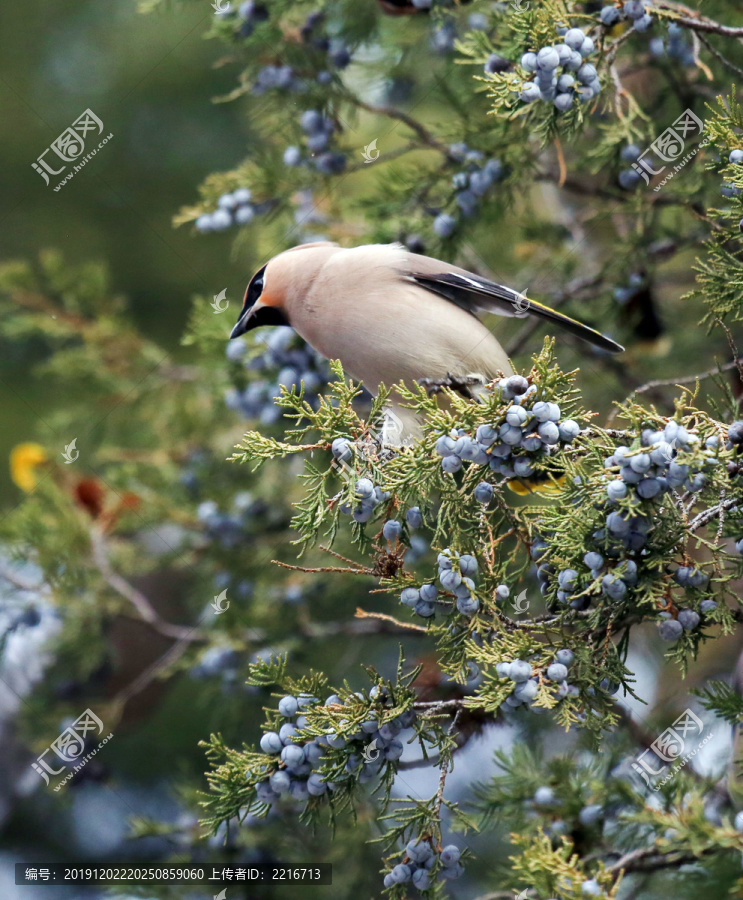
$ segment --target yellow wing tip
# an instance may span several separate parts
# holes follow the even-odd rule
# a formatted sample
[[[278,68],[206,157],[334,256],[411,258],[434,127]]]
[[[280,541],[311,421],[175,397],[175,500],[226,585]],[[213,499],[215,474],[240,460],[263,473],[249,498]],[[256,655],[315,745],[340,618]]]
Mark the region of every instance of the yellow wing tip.
[[[538,480],[514,478],[507,481],[507,485],[510,490],[520,496],[528,496],[532,494],[547,496],[555,496],[561,493],[561,489],[566,477],[564,474],[553,479],[540,481]]]
[[[590,333],[601,340],[598,344],[608,351],[617,353],[625,351],[625,347],[602,333],[586,324],[548,306],[530,298],[527,298],[530,306],[537,308],[548,314],[564,321],[570,323],[578,328]]]

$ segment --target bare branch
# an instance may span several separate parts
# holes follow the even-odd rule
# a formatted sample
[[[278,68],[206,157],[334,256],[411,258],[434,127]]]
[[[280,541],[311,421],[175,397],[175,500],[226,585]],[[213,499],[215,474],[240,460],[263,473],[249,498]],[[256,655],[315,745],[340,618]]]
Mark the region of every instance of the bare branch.
[[[692,533],[710,522],[719,516],[725,511],[734,508],[739,503],[738,499],[733,497],[723,500],[715,506],[708,508],[697,515],[688,525],[688,531]]]
[[[114,591],[127,600],[135,607],[141,619],[149,624],[157,631],[167,637],[190,642],[202,641],[206,639],[204,634],[195,626],[184,626],[171,624],[162,619],[144,594],[115,572],[109,560],[104,536],[98,527],[93,527],[90,532],[93,561],[106,582]]]

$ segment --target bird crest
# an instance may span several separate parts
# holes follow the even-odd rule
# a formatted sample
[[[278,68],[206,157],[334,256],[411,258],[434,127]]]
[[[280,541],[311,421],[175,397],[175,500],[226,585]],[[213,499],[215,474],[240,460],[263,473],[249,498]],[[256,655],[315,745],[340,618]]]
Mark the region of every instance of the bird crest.
[[[76,448],[76,438],[74,438],[65,448],[61,455],[63,457],[65,464],[70,464],[77,460],[79,456],[79,452]]]
[[[214,896],[213,900],[226,900],[226,888],[215,895]]]

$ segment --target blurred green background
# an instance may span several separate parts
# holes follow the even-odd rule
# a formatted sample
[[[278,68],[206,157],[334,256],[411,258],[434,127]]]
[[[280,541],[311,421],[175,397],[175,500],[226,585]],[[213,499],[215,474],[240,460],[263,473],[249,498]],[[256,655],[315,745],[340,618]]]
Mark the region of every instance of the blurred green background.
[[[209,3],[173,4],[167,11],[143,17],[131,0],[51,0],[42,4],[1,4],[0,9],[0,120],[5,123],[0,148],[0,259],[35,259],[42,248],[58,248],[70,263],[105,259],[114,291],[125,295],[142,330],[169,351],[177,353],[194,292],[212,295],[226,287],[233,304],[240,301],[249,272],[231,253],[232,234],[195,238],[189,228],[173,229],[171,219],[180,206],[195,201],[196,187],[209,172],[233,167],[250,145],[250,128],[240,104],[214,104],[212,99],[234,87],[234,67],[213,68],[220,49],[203,38],[214,12]],[[0,435],[0,504],[16,501],[19,493],[11,486],[5,461],[13,444],[33,438],[34,423],[38,425],[54,402],[54,386],[32,381],[27,375],[32,359],[14,357],[11,349],[0,360],[0,401],[4,422]],[[115,137],[69,182],[56,193],[32,168],[32,162],[88,107]]]

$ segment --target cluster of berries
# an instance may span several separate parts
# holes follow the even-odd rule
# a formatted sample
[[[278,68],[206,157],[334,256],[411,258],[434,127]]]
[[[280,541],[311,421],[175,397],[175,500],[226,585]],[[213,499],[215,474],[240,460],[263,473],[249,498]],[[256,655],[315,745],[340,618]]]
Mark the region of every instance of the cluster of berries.
[[[650,40],[649,48],[654,57],[667,57],[678,60],[684,66],[691,67],[696,66],[693,47],[686,39],[686,33],[683,27],[672,21],[668,26],[666,40],[662,37],[655,37]]]
[[[511,680],[514,685],[513,691],[504,699],[504,706],[510,710],[523,706],[536,712],[542,708],[533,706],[539,691],[540,681],[548,683],[554,690],[553,696],[559,701],[570,695],[577,695],[578,690],[575,686],[568,684],[568,668],[574,660],[574,653],[568,649],[560,649],[555,655],[555,660],[542,670],[535,670],[530,662],[519,659],[497,663],[496,670],[500,678]]]
[[[699,626],[702,616],[712,612],[717,608],[717,602],[707,597],[699,603],[698,611],[692,608],[682,608],[677,610],[675,619],[670,611],[659,612],[658,633],[662,640],[669,642],[674,642],[680,638],[683,633],[693,631]],[[673,574],[673,579],[680,587],[704,591],[709,587],[709,576],[697,567],[679,566]]]
[[[439,877],[444,880],[456,880],[464,874],[464,867],[460,861],[461,850],[453,844],[438,849],[429,838],[415,838],[406,845],[404,860],[384,876],[384,888],[390,888],[398,884],[411,883],[417,890],[422,892],[430,889],[432,885],[432,872],[437,869]]]
[[[268,508],[263,500],[255,500],[249,492],[240,492],[233,498],[231,512],[220,511],[218,503],[213,500],[205,500],[198,505],[197,518],[203,525],[207,537],[218,542],[223,549],[233,549],[245,542],[246,536],[256,528],[255,519],[264,515]]]
[[[607,483],[606,493],[610,502],[616,503],[634,494],[639,500],[651,500],[665,493],[682,487],[693,493],[701,491],[706,483],[707,477],[703,470],[719,464],[717,454],[719,440],[715,435],[705,441],[704,460],[695,462],[681,463],[676,459],[679,451],[692,453],[700,439],[675,421],[670,421],[661,432],[645,428],[642,433],[641,446],[633,450],[625,446],[617,447],[612,456],[605,460],[605,468],[618,476]],[[629,517],[613,511],[607,518],[606,527],[613,536],[621,539],[629,549],[641,550],[646,540],[632,539],[628,535],[633,529]]]
[[[18,587],[7,578],[0,578],[0,674],[3,680],[20,700],[25,697],[41,679],[53,661],[50,649],[63,627],[63,621],[58,607],[52,604],[49,586],[45,584],[43,571],[34,563],[27,561],[20,563],[2,551],[0,555],[0,564],[6,572],[12,573],[32,585],[40,586],[27,589]],[[4,724],[5,715],[14,707],[7,705],[0,713],[0,725]]]
[[[321,11],[315,11],[309,15],[301,29],[301,36],[304,43],[327,55],[327,61],[330,67],[341,70],[346,68],[350,63],[352,58],[350,50],[345,43],[338,39],[331,38],[320,29],[325,19],[325,13]],[[319,73],[317,80],[319,84],[328,84],[332,79],[331,73],[326,70]]]
[[[305,801],[312,797],[335,791],[351,778],[364,784],[378,775],[384,763],[399,760],[403,752],[403,745],[399,737],[403,730],[412,726],[416,719],[415,711],[410,709],[380,725],[378,711],[372,710],[368,718],[361,723],[357,731],[346,737],[331,731],[324,735],[304,741],[299,733],[309,724],[304,711],[320,701],[305,693],[296,697],[289,695],[282,698],[278,705],[279,712],[286,721],[281,725],[278,732],[268,731],[261,737],[260,746],[263,752],[272,757],[278,757],[278,763],[269,776],[256,784],[257,799],[262,803],[271,804],[287,793],[296,801]],[[330,781],[319,771],[327,761],[327,748],[349,751],[345,766],[345,776]],[[344,702],[333,693],[325,701],[325,706],[343,706]],[[385,698],[384,690],[374,686],[369,695],[372,700]],[[357,697],[363,700],[364,695],[358,692]]]
[[[362,477],[355,483],[354,494],[357,502],[353,504],[345,503],[340,506],[341,513],[351,516],[358,523],[365,523],[371,518],[377,506],[390,498],[390,493],[373,484],[370,478]],[[350,458],[346,453],[352,453],[349,442],[344,439],[336,439],[333,443],[333,455],[338,461],[348,462]]]
[[[721,186],[721,191],[724,196],[729,199],[740,196],[743,192],[743,189],[740,188],[733,184],[726,183]],[[730,153],[728,159],[729,163],[735,165],[743,165],[743,149],[733,149]]]
[[[480,604],[474,593],[476,576],[478,571],[478,562],[473,554],[458,554],[448,548],[438,555],[437,561],[439,582],[444,590],[454,594],[458,611],[464,615],[471,616],[478,610]]]
[[[243,187],[222,195],[218,198],[217,209],[210,213],[201,214],[196,220],[195,226],[198,231],[203,233],[223,231],[233,225],[246,225],[252,222],[255,216],[265,211],[271,206],[271,202],[256,204],[251,201],[252,195],[250,189]]]
[[[402,523],[395,519],[389,519],[384,523],[383,530],[383,536],[393,547],[402,535],[403,529]],[[405,516],[407,526],[411,531],[420,528],[423,524],[423,518],[420,508],[416,506],[407,510]]]
[[[561,420],[561,410],[557,403],[532,400],[537,388],[521,376],[515,375],[502,380],[497,387],[503,400],[510,401],[512,405],[507,409],[502,421],[478,426],[474,439],[461,429],[442,436],[436,441],[436,451],[442,458],[442,471],[452,474],[458,471],[466,460],[481,466],[489,466],[492,471],[507,478],[526,478],[534,473],[536,461],[548,454],[557,443],[569,444],[579,435],[580,429],[578,423],[571,419]],[[492,495],[481,485],[477,486],[480,502],[488,501]]]
[[[619,6],[605,6],[600,12],[599,17],[602,24],[607,27],[611,27],[624,20],[632,21],[632,26],[636,31],[645,32],[653,22],[652,16],[647,13],[644,0],[626,0]]]
[[[293,145],[286,148],[283,157],[284,163],[288,166],[313,165],[317,171],[324,175],[334,175],[341,174],[345,169],[347,160],[343,153],[331,150],[329,146],[335,127],[333,121],[316,110],[307,110],[301,114],[300,123],[301,128],[305,135],[305,148],[312,156],[305,157],[300,147]]]
[[[470,554],[458,554],[451,550],[447,549],[438,555],[438,577],[442,589],[455,595],[457,608],[462,615],[472,616],[479,607],[479,601],[474,594],[475,584],[474,579],[477,575],[478,565],[476,558]],[[425,583],[419,588],[407,587],[402,590],[399,601],[421,617],[428,618],[434,615],[439,592],[434,583]]]
[[[268,65],[262,67],[258,72],[257,78],[252,88],[253,95],[261,95],[273,89],[298,92],[302,90],[303,84],[289,65]]]
[[[452,186],[455,191],[455,200],[459,213],[464,217],[472,217],[477,211],[481,200],[505,175],[504,167],[498,159],[493,158],[485,160],[484,154],[479,151],[470,149],[464,142],[450,145],[448,149],[449,158],[457,162],[461,167],[452,177]],[[444,239],[450,236],[456,228],[457,222],[456,216],[441,211],[434,219],[433,230],[437,237]]]
[[[247,38],[252,34],[255,26],[268,20],[269,16],[269,12],[267,6],[259,0],[246,0],[239,5],[237,11],[237,15],[239,22],[239,32],[241,36]],[[232,14],[231,4],[228,4],[226,9],[222,12],[216,13],[224,17],[230,17]]]
[[[620,445],[605,462],[607,472],[604,503],[605,525],[592,533],[595,547],[584,554],[583,561],[589,575],[573,567],[559,570],[543,559],[549,552],[549,540],[544,536],[537,536],[530,547],[531,557],[538,562],[537,575],[543,596],[554,592],[557,603],[578,610],[586,609],[597,590],[612,601],[622,601],[639,582],[638,563],[647,552],[646,548],[654,517],[643,513],[643,505],[660,503],[666,493],[681,489],[693,494],[702,491],[707,481],[706,470],[718,464],[719,437],[713,435],[707,438],[700,455],[700,439],[677,422],[669,421],[663,430],[643,429],[640,445],[635,449]],[[700,623],[701,614],[710,613],[717,607],[715,601],[706,598],[699,605],[699,610],[682,609],[676,618],[666,612],[660,614],[659,631],[664,640],[675,640],[685,631],[694,630]],[[702,570],[681,566],[674,575],[674,580],[682,587],[705,591],[710,579]],[[678,452],[689,453],[689,462],[683,462],[678,459]],[[736,441],[739,436],[733,424],[730,428]],[[743,422],[739,439],[743,444]]]
[[[619,185],[625,190],[633,190],[640,182],[644,180],[643,176],[637,168],[632,167],[620,170],[618,178]],[[623,148],[620,153],[620,159],[624,162],[632,164],[636,164],[643,151],[637,144],[630,144]],[[656,163],[653,157],[648,157],[648,166],[656,171]]]
[[[351,54],[344,42],[330,38],[319,29],[325,19],[325,12],[315,11],[308,16],[300,31],[303,42],[312,48],[326,54],[327,62],[330,67],[338,69],[345,69],[351,61]],[[261,94],[270,89],[282,89],[301,92],[307,89],[307,81],[301,78],[287,65],[279,66],[269,65],[261,68],[256,82],[252,89],[254,93]],[[254,0],[241,3],[235,13],[230,4],[216,13],[223,19],[236,18],[238,24],[237,33],[245,39],[252,34],[256,25],[269,19],[269,12],[267,6]],[[332,76],[330,71],[324,70],[317,75],[317,83],[324,85],[330,83]]]
[[[594,41],[579,28],[561,29],[564,43],[542,47],[536,52],[529,51],[521,57],[521,67],[528,73],[534,73],[534,81],[527,81],[523,84],[520,96],[525,103],[541,100],[552,103],[559,111],[566,111],[572,106],[576,96],[583,102],[588,102],[599,95],[601,86],[596,67],[584,60],[595,52]]]
[[[251,381],[244,389],[231,388],[226,392],[225,399],[227,407],[249,418],[257,418],[264,424],[273,424],[281,418],[282,412],[274,403],[274,399],[279,396],[281,387],[292,388],[304,384],[304,399],[314,408],[318,406],[320,393],[328,381],[329,373],[326,361],[298,336],[293,329],[283,326],[257,334],[256,340],[265,343],[265,351],[245,362],[245,367],[250,371],[262,374],[263,378]],[[238,338],[227,344],[226,353],[230,362],[241,363],[247,355],[248,347],[244,340]]]
[[[239,653],[232,647],[225,645],[213,645],[202,651],[197,662],[189,669],[189,676],[195,680],[205,680],[210,678],[221,677],[224,688],[228,689],[237,685],[241,658]]]

